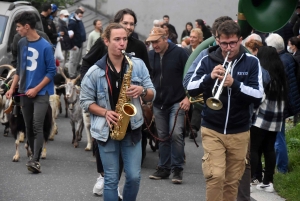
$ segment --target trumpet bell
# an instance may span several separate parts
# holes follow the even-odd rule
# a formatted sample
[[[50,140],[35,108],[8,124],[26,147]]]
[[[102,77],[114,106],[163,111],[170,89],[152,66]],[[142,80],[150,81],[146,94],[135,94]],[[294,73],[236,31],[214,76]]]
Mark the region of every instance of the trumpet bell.
[[[220,110],[223,106],[222,102],[218,99],[213,97],[211,97],[206,100],[206,104],[210,109],[215,110]]]

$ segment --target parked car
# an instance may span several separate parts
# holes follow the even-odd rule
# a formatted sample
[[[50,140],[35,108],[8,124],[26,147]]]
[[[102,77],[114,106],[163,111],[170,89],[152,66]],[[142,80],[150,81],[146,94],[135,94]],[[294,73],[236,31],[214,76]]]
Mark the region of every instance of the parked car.
[[[7,64],[11,64],[12,56],[11,50],[11,46],[14,36],[17,32],[16,30],[16,26],[14,22],[15,17],[20,13],[24,11],[30,11],[34,13],[35,14],[36,22],[36,29],[43,31],[42,21],[41,20],[40,15],[36,8],[32,6],[30,2],[22,1],[17,1],[12,3],[10,2],[2,2],[1,0],[0,5],[0,65]],[[1,76],[3,72],[0,72]]]

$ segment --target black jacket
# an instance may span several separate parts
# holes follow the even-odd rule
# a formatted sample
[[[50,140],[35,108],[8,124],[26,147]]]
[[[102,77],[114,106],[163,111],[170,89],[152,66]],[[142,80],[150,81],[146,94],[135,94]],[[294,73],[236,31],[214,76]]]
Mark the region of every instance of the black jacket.
[[[64,32],[64,34],[61,38],[60,43],[61,41],[61,46],[62,50],[69,50],[73,48],[75,46],[73,45],[68,33],[68,28],[66,22],[60,19],[58,19],[58,32]]]
[[[185,64],[188,58],[188,56],[186,52],[183,48],[179,47],[173,43],[169,42],[168,48],[161,59],[159,53],[155,53],[153,49],[149,52],[149,56],[150,64],[152,68],[152,81],[156,90],[156,97],[154,101],[154,106],[161,109],[170,107],[170,106],[183,100],[186,95],[185,90],[182,83]]]
[[[83,58],[81,70],[81,74],[82,78],[83,78],[88,69],[104,56],[107,52],[106,46],[101,38],[99,38],[91,48],[90,50]],[[149,72],[150,75],[151,71],[151,67],[150,67],[148,55],[146,47],[144,43],[130,36],[128,39],[128,43],[127,45],[126,52],[131,54],[133,56],[139,58],[143,60]]]

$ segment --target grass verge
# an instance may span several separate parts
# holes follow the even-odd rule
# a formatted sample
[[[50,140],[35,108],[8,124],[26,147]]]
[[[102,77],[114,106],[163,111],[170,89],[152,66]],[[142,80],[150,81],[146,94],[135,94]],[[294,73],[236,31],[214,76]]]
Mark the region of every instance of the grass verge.
[[[286,132],[286,140],[288,148],[289,166],[289,172],[286,174],[276,173],[274,176],[274,187],[279,195],[284,198],[288,201],[300,201],[300,124],[299,122],[296,126],[290,129]]]

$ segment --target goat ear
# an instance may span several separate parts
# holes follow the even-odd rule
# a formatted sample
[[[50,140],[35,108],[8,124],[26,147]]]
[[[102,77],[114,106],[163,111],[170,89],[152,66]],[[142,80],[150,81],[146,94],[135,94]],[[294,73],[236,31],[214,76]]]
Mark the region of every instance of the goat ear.
[[[76,85],[75,84],[76,90],[77,91],[75,92],[80,93],[81,87]]]

